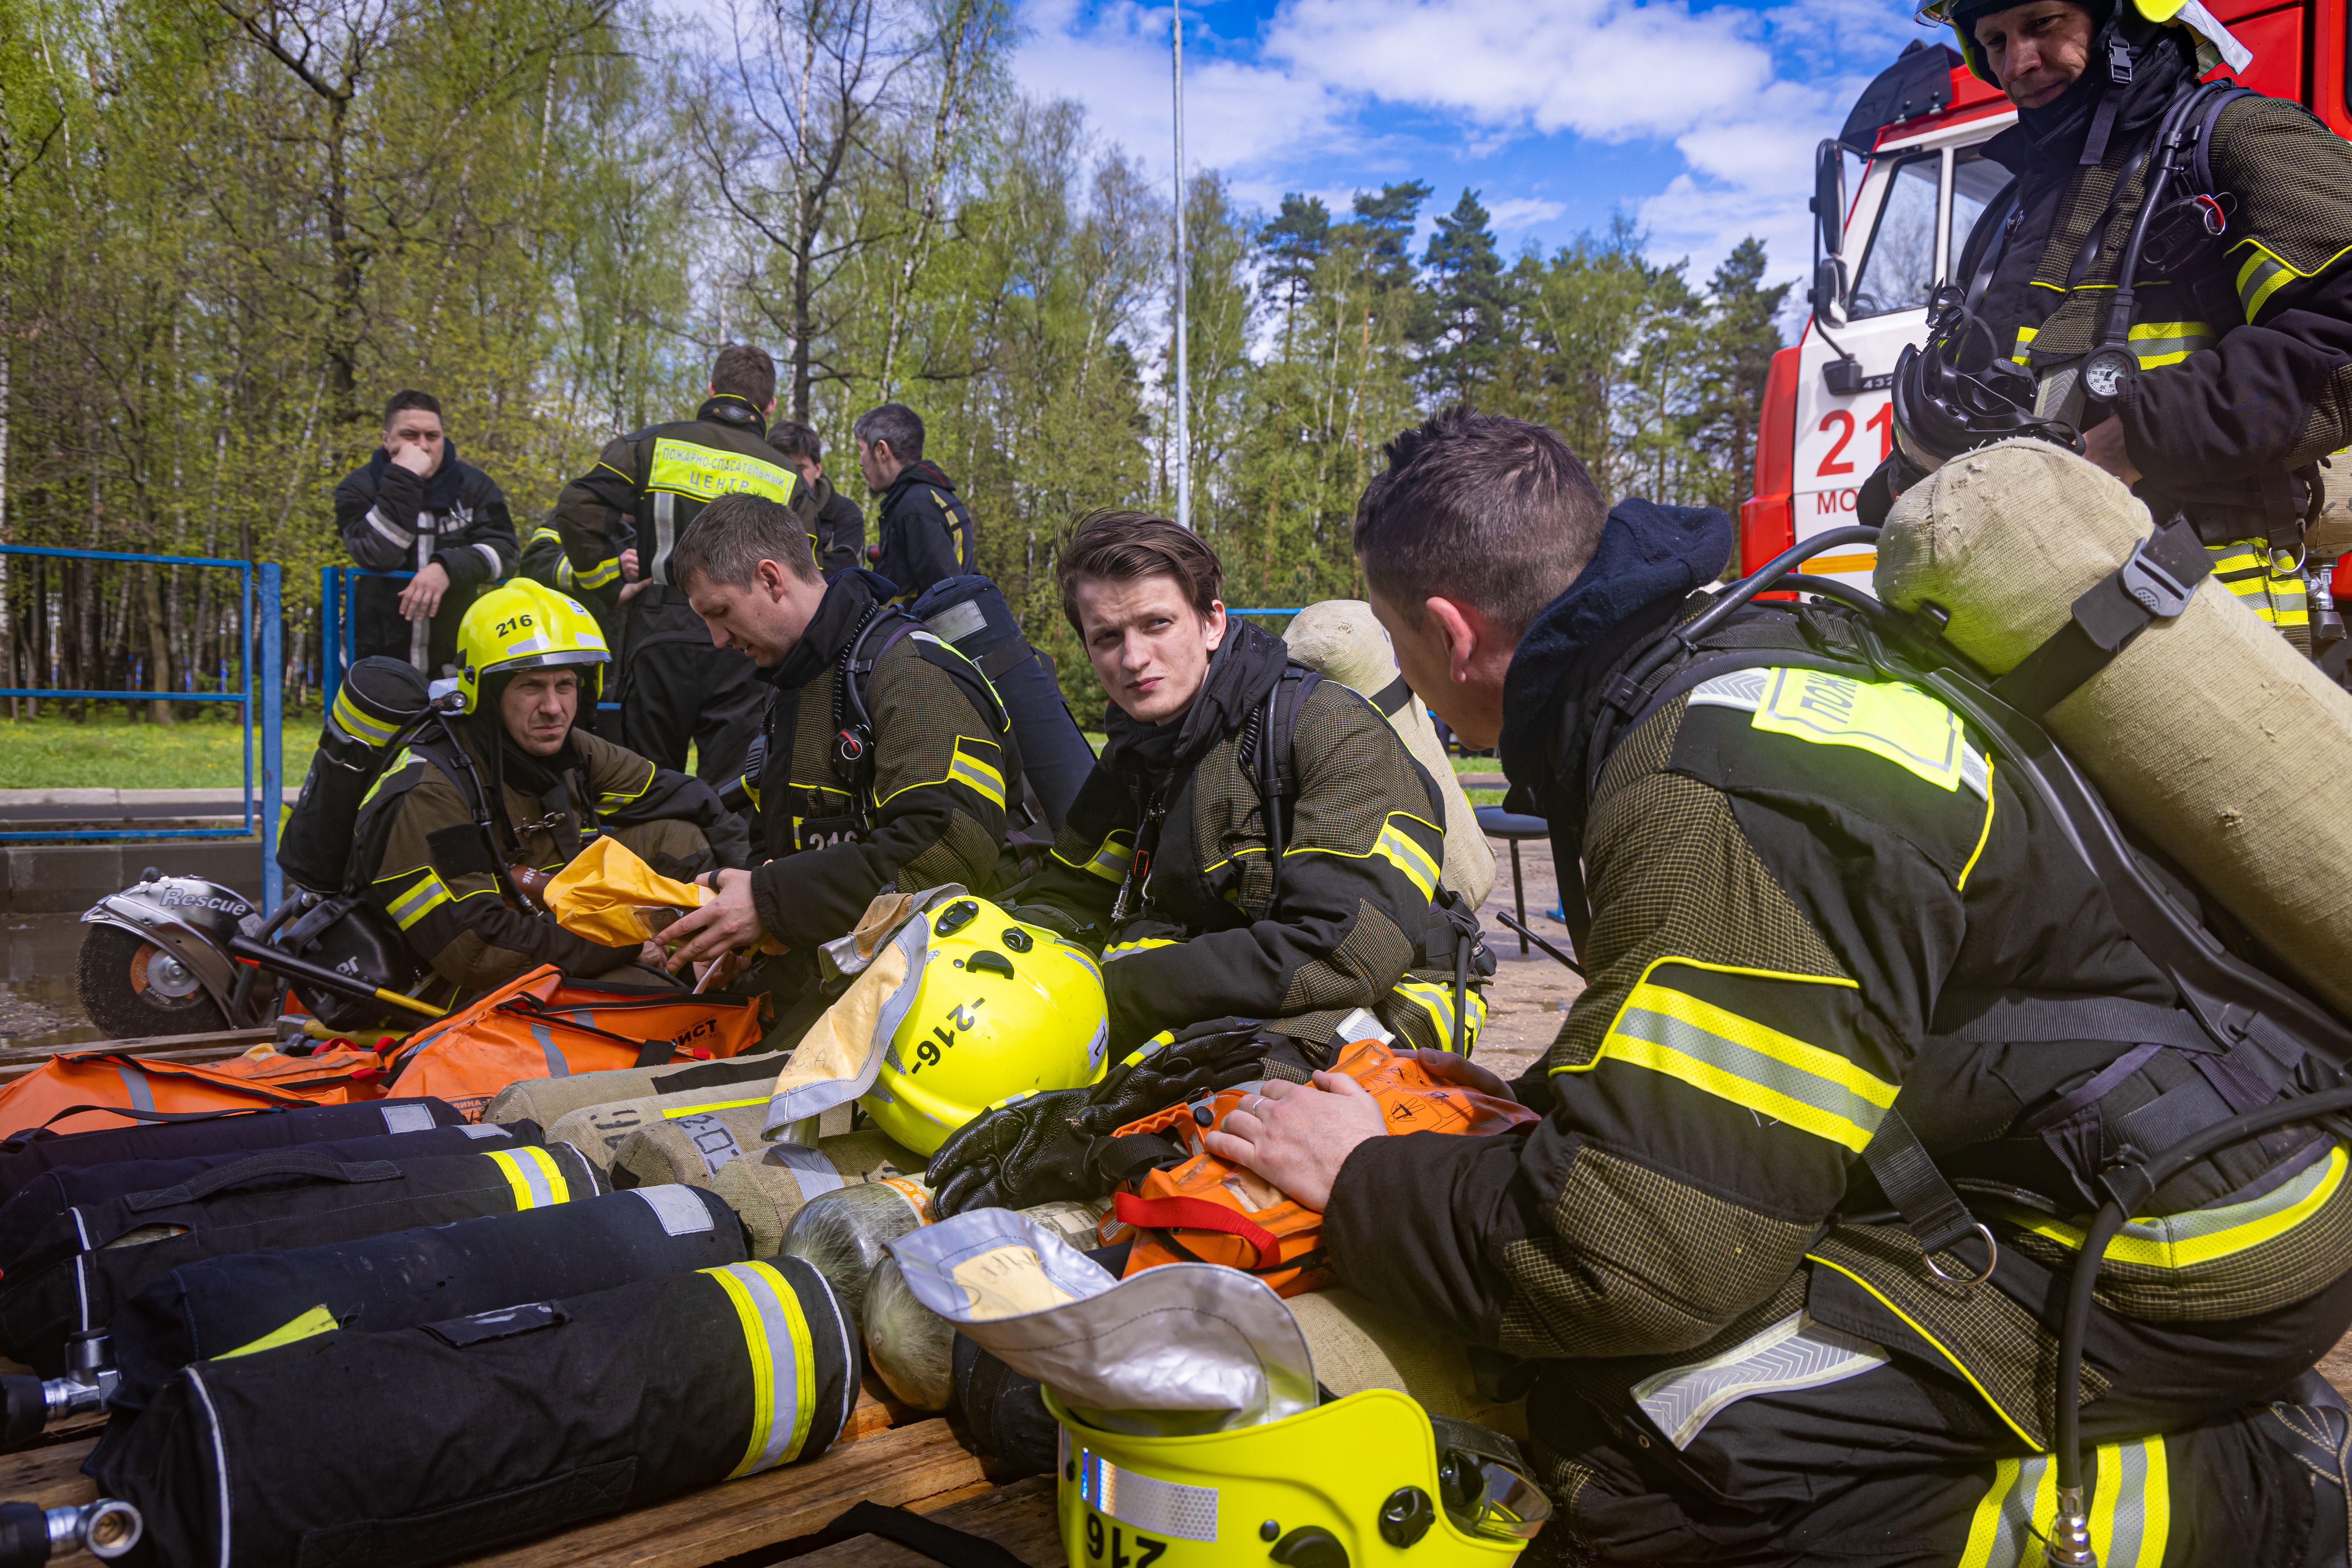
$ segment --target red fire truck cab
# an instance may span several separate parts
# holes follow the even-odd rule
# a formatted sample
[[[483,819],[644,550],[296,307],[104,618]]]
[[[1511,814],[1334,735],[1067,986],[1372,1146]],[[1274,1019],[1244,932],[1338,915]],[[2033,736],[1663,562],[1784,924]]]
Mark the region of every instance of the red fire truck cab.
[[[1982,156],[1981,145],[2016,120],[2006,97],[1974,77],[1948,46],[1916,42],[1862,93],[1839,137],[1820,147],[1813,206],[1819,258],[1809,299],[1813,310],[1797,343],[1776,353],[1770,366],[1759,420],[1754,495],[1740,508],[1739,551],[1743,571],[1754,571],[1800,540],[1853,521],[1858,488],[1892,448],[1893,417],[1888,386],[1901,348],[1924,340],[1928,297],[1955,265],[1973,226],[2009,178],[2006,171]],[[2253,55],[2239,79],[2258,90],[2304,102],[2339,134],[2352,138],[2346,67],[2348,0],[2210,0],[2209,8]],[[1875,552],[1861,550],[1816,556],[1803,569],[1869,587]],[[1843,198],[1845,159],[1864,160],[1850,207]],[[2352,592],[2352,556],[2335,578],[2339,598]]]

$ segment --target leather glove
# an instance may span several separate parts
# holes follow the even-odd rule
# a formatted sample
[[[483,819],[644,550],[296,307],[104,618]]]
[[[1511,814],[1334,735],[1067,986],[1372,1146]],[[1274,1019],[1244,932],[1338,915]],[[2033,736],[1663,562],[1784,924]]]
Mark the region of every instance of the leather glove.
[[[1093,1090],[1076,1122],[1088,1135],[1106,1137],[1121,1125],[1214,1089],[1263,1076],[1262,1062],[1274,1038],[1264,1034],[1257,1021],[1226,1017],[1191,1026],[1163,1039],[1156,1036],[1111,1068]]]
[[[1035,1091],[1011,1099],[953,1132],[933,1155],[927,1173],[940,1218],[979,1207],[1024,1208],[1052,1201],[1083,1199],[1095,1195],[1094,1179],[1085,1160],[1091,1141],[1074,1120],[1087,1103],[1087,1089]]]

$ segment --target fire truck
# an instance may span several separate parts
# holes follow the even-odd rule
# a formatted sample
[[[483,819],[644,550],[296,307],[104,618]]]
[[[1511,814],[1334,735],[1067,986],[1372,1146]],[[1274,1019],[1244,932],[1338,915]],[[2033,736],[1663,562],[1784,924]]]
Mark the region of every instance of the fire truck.
[[[1739,548],[1742,571],[1754,571],[1800,540],[1854,521],[1858,488],[1890,451],[1894,433],[1889,385],[1900,349],[1925,340],[1927,301],[2010,175],[1982,154],[1983,143],[2016,121],[2007,98],[1969,72],[1952,47],[1916,41],[1862,92],[1839,135],[1819,146],[1812,201],[1816,252],[1806,330],[1771,361],[1759,426],[1754,495],[1740,509]],[[2243,73],[2218,72],[2257,90],[2305,103],[2338,134],[2352,137],[2346,52],[2352,0],[2210,0],[2209,8],[2253,55]],[[1802,570],[1839,576],[1868,591],[1875,552],[1858,550],[1814,556]],[[2345,558],[2333,582],[2339,599],[2352,594],[2352,556]],[[1844,190],[1848,157],[1863,160],[1851,205]]]

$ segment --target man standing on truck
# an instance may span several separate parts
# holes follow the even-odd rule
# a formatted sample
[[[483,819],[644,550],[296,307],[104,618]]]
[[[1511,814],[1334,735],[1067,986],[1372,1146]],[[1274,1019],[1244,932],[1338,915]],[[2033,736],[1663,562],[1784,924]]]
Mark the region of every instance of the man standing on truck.
[[[2017,176],[1975,227],[1952,273],[2000,353],[2029,367],[2038,385],[2037,411],[2083,431],[2090,460],[2132,485],[2160,525],[2185,516],[2215,559],[2216,577],[2298,647],[2311,652],[2302,545],[2323,458],[2352,443],[2352,149],[2299,104],[2217,84],[2200,89],[2200,78],[2224,58],[2242,68],[2244,51],[2198,5],[2167,24],[2180,7],[2165,0],[1942,0],[1929,10],[1951,25],[1969,70],[2000,88],[2018,108],[2019,122],[1986,144],[1984,153]],[[2176,105],[2189,136],[2181,163],[2151,222],[2136,277],[2126,355],[2100,363],[2124,257],[2147,181],[2153,146]]]
[[[592,470],[565,487],[550,519],[574,574],[567,589],[604,614],[623,608],[619,736],[627,749],[668,769],[684,770],[691,741],[698,776],[718,784],[739,776],[759,722],[765,693],[755,681],[752,661],[733,648],[718,646],[667,575],[668,554],[705,505],[721,495],[746,491],[793,508],[813,528],[815,510],[806,485],[765,438],[774,403],[774,364],[769,353],[754,345],[732,344],[721,350],[712,367],[706,399],[692,419],[657,426],[608,442]]]

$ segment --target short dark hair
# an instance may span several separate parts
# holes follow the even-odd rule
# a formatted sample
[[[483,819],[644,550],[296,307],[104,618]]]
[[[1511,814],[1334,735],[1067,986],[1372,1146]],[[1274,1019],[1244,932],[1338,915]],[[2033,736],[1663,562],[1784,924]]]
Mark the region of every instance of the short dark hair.
[[[1080,579],[1118,582],[1161,574],[1173,577],[1198,615],[1207,616],[1222,595],[1222,565],[1215,552],[1198,535],[1166,518],[1140,511],[1103,509],[1086,514],[1056,563],[1063,611],[1072,628],[1084,637],[1075,591]]]
[[[402,412],[411,410],[428,412],[440,417],[442,410],[437,399],[426,392],[412,389],[404,389],[393,395],[386,402],[383,412],[383,428],[390,430],[396,416]]]
[[[807,425],[783,419],[772,425],[766,433],[769,443],[779,454],[787,458],[805,458],[813,461],[822,461],[822,442],[816,431]]]
[[[766,351],[754,345],[736,343],[724,346],[716,357],[709,382],[713,394],[738,396],[764,411],[775,399],[776,374],[774,362]]]
[[[926,426],[919,415],[907,405],[894,402],[881,405],[860,416],[853,427],[854,437],[869,445],[887,441],[894,456],[905,463],[921,459]]]
[[[702,509],[675,542],[668,563],[669,582],[682,591],[690,591],[691,579],[700,575],[716,585],[740,586],[752,583],[761,561],[774,561],[806,584],[823,582],[804,525],[788,507],[751,492],[736,492],[719,497]]]
[[[1383,449],[1389,467],[1370,482],[1357,508],[1352,543],[1370,584],[1417,627],[1425,599],[1434,595],[1465,601],[1514,638],[1574,581],[1592,557],[1607,514],[1607,504],[1586,468],[1558,434],[1547,426],[1502,416],[1475,415],[1458,405],[1402,434]]]

